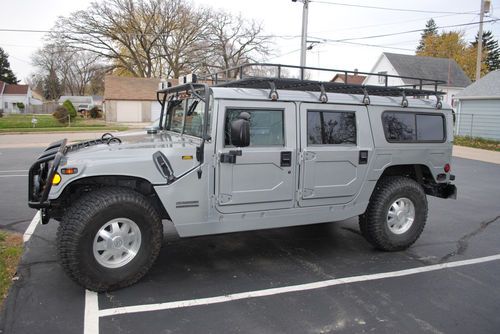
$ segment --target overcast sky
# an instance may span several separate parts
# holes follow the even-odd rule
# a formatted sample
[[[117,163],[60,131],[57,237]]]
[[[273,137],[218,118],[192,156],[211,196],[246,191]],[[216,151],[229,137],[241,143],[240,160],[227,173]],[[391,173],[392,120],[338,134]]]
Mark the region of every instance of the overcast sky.
[[[331,40],[315,45],[307,54],[307,65],[340,69],[370,71],[372,67],[382,52],[413,54],[420,37],[420,32],[368,39],[357,39],[363,37],[422,29],[429,18],[434,18],[439,27],[479,22],[479,14],[480,0],[429,0],[407,1],[385,0],[318,0],[309,4],[309,23],[308,40]],[[289,0],[194,0],[197,5],[226,10],[263,23],[267,35],[284,36],[275,39],[275,54],[268,62],[298,65],[300,56],[300,42],[302,3]],[[20,29],[47,30],[51,28],[58,16],[66,16],[74,11],[87,8],[93,1],[87,0],[0,0],[0,29]],[[23,80],[36,70],[30,65],[31,55],[43,45],[45,36],[41,33],[0,32],[0,45],[10,56],[11,67],[18,78]],[[447,28],[443,30],[462,30],[467,40],[471,41],[477,33],[478,24],[455,28]],[[338,3],[435,12],[435,13],[410,12],[342,6]],[[500,18],[500,0],[492,0],[492,11],[486,20]],[[496,39],[500,38],[500,21],[485,24],[485,30],[492,30]],[[341,39],[350,42],[373,45],[356,45],[334,42]],[[470,14],[456,14],[468,12]]]

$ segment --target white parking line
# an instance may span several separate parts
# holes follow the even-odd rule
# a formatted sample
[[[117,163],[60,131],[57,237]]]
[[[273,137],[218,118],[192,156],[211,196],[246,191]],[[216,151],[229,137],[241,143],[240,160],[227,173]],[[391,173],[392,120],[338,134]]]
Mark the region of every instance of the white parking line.
[[[2,170],[4,171],[0,171],[0,173],[6,173],[21,172],[27,172],[30,170]]]
[[[35,215],[32,220],[28,227],[24,233],[23,237],[23,241],[26,242],[30,239],[32,234],[33,234],[36,227],[40,222],[41,220],[41,211],[39,210]]]
[[[28,175],[26,174],[24,175],[0,175],[0,178],[15,177],[27,177]]]
[[[97,334],[99,331],[99,319],[98,310],[99,312],[98,303],[98,294],[95,292],[86,289],[85,294],[85,303],[84,326],[84,334]]]
[[[182,308],[195,306],[206,305],[228,302],[245,299],[268,296],[287,293],[304,291],[323,288],[337,285],[376,280],[387,278],[399,277],[451,268],[464,266],[500,260],[500,254],[467,260],[451,262],[408,269],[383,273],[364,275],[334,279],[316,282],[276,288],[252,291],[220,296],[197,299],[186,300],[162,303],[130,306],[121,307],[99,310],[99,317],[104,317],[124,314],[165,310]]]

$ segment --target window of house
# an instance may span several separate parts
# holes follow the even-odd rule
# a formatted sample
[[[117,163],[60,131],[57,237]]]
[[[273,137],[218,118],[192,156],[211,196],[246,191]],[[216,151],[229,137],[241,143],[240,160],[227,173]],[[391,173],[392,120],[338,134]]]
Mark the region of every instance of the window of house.
[[[377,73],[379,74],[378,78],[378,83],[381,84],[386,84],[387,78],[385,75],[387,75],[387,71],[381,71]]]
[[[230,125],[233,120],[237,119],[241,112],[245,112],[250,114],[250,146],[284,146],[284,114],[283,110],[271,109],[226,109],[225,128],[225,146],[232,146],[231,140]]]
[[[356,144],[356,120],[354,112],[342,111],[327,111],[311,110],[307,112],[307,135],[308,145],[321,145],[344,144]]]
[[[428,114],[422,114],[407,112],[384,112],[382,117],[384,130],[386,138],[389,142],[443,142],[445,139],[445,124],[443,114],[434,115]]]

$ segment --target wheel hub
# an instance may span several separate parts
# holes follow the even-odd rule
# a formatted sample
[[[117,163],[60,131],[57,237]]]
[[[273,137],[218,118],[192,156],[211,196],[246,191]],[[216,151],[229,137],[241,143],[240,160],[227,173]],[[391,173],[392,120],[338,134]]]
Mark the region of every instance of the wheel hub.
[[[406,232],[410,229],[413,224],[415,217],[415,207],[413,203],[410,199],[406,198],[399,198],[393,202],[389,208],[387,219],[387,225],[390,231],[395,234],[402,234]]]
[[[104,224],[95,235],[93,246],[93,253],[96,260],[99,264],[107,268],[118,268],[123,266],[130,262],[135,257],[139,250],[141,245],[141,233],[137,224],[133,221],[127,218],[116,218]]]

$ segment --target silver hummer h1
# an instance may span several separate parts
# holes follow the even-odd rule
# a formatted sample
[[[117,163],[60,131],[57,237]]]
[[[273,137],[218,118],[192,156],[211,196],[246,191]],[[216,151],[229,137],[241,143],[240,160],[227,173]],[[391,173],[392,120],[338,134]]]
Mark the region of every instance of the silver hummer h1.
[[[385,86],[371,86],[304,80],[304,72],[317,69],[278,65],[253,64],[211,75],[197,82],[190,82],[158,91],[157,96],[162,108],[159,123],[139,134],[116,137],[106,133],[101,139],[67,145],[65,140],[50,145],[32,166],[29,173],[29,206],[41,210],[42,222],[47,223],[51,217],[59,221],[57,241],[62,266],[71,278],[88,289],[102,291],[125,287],[139,280],[154,263],[163,241],[162,220],[172,221],[179,235],[185,237],[338,221],[359,215],[360,231],[370,243],[381,250],[392,251],[405,249],[414,243],[424,228],[428,211],[426,195],[448,198],[456,198],[456,187],[451,184],[450,163],[453,138],[451,109],[440,102],[439,81],[411,78],[416,83],[409,87],[393,87],[387,84],[391,76],[383,74]],[[299,79],[284,78],[285,69],[300,71]],[[266,75],[251,75],[254,66],[267,67]],[[237,79],[227,80],[227,73],[236,74]]]

